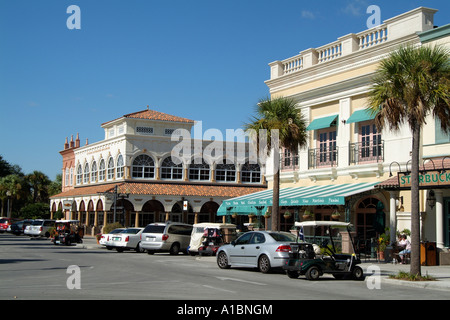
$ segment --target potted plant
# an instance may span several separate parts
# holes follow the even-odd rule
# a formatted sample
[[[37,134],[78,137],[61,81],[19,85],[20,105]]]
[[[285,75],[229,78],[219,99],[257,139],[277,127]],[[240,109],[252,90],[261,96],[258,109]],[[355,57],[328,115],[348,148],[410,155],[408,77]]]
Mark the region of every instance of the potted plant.
[[[341,216],[341,213],[338,211],[336,210],[332,213],[331,218],[334,220],[339,220]]]
[[[389,244],[389,235],[384,233],[380,235],[377,241],[377,252],[379,259],[380,260],[384,260],[385,256],[384,255],[386,248]]]
[[[291,213],[289,211],[285,211],[284,213],[284,217],[285,219],[289,219],[291,217]]]
[[[100,233],[96,234],[96,236],[97,243],[98,245],[100,240],[102,236],[102,235],[103,234]]]
[[[309,218],[314,218],[314,213],[310,210],[308,209],[304,211],[303,216],[302,216],[304,220],[311,219]]]

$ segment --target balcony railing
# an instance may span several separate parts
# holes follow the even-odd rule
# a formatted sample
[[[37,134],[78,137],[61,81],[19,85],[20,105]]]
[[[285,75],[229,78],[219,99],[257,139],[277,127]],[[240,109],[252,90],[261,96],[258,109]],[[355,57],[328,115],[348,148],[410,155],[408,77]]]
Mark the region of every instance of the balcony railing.
[[[294,171],[294,170],[299,168],[299,156],[297,155],[292,155],[288,156],[282,155],[281,158],[281,170],[284,171]]]
[[[319,168],[334,167],[338,166],[338,147],[335,147],[330,150],[323,148],[316,148],[308,150],[308,168],[311,169]]]
[[[349,164],[373,163],[384,162],[384,139],[379,142],[375,142],[373,141],[367,142],[349,143]]]
[[[269,64],[271,71],[271,75],[270,79],[273,79],[304,70],[316,65],[325,63],[353,53],[358,52],[381,45],[387,42],[401,38],[408,35],[415,35],[420,32],[429,30],[433,28],[433,16],[436,10],[422,7],[410,11],[393,18],[387,20],[382,24],[355,34],[351,33],[344,36],[340,37],[335,41],[317,48],[312,48],[302,51],[298,55],[279,61],[275,61]]]

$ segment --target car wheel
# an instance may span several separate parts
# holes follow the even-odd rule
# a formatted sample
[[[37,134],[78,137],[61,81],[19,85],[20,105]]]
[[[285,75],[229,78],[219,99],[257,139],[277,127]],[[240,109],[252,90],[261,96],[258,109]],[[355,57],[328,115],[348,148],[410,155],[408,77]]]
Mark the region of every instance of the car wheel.
[[[228,258],[225,252],[224,253],[223,251],[219,253],[217,257],[217,263],[219,267],[219,268],[223,269],[227,269],[231,267],[230,266],[228,263]]]
[[[299,276],[299,275],[298,271],[287,271],[287,274],[289,278],[293,279],[297,279]]]
[[[176,243],[174,243],[171,247],[169,252],[170,252],[171,255],[177,255],[179,252],[180,248],[178,244]]]
[[[136,252],[139,253],[143,253],[145,250],[141,247],[140,243],[138,243],[135,249]]]
[[[263,273],[267,273],[270,272],[271,268],[270,260],[269,259],[266,255],[262,255],[259,259],[258,262],[258,266],[259,270]]]
[[[358,266],[355,266],[352,272],[352,276],[354,280],[364,280],[364,274],[362,268]]]
[[[305,275],[308,280],[318,280],[320,276],[320,269],[316,266],[311,266],[307,271]]]

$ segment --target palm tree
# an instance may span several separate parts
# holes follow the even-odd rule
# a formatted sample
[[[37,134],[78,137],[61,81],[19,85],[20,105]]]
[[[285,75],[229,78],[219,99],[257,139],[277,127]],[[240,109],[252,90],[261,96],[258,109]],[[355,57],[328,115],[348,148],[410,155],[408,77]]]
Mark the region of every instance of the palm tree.
[[[249,123],[244,124],[244,128],[250,135],[254,134],[258,142],[267,133],[267,147],[266,151],[268,156],[273,149],[274,167],[273,192],[272,217],[271,230],[278,230],[279,220],[279,203],[280,181],[280,174],[279,170],[280,164],[280,147],[288,148],[292,153],[297,153],[300,147],[306,146],[307,142],[306,124],[303,116],[297,107],[294,100],[286,97],[281,97],[272,99],[269,98],[260,100],[256,107],[255,115]]]
[[[421,130],[426,121],[426,117],[430,114],[441,120],[441,128],[446,132],[450,131],[449,89],[450,85],[449,72],[449,64],[450,58],[448,50],[441,47],[433,47],[423,46],[419,47],[405,46],[392,53],[380,63],[369,94],[370,107],[368,108],[373,114],[377,114],[375,120],[377,126],[380,130],[386,126],[395,131],[399,130],[401,125],[405,123],[409,125],[412,135],[411,184],[411,259],[410,274],[421,275],[420,258],[419,178],[419,153]]]
[[[48,189],[51,183],[51,182],[47,175],[40,171],[35,170],[30,174],[26,175],[26,179],[29,183],[32,189],[33,203],[42,202],[47,202],[49,193]]]

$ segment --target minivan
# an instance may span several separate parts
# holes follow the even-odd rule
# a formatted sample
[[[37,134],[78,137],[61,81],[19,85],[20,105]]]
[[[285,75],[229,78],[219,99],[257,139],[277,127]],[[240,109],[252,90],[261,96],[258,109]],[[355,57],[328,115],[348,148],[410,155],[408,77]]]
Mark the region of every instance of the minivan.
[[[152,223],[146,226],[142,232],[141,237],[141,244],[140,242],[141,249],[146,250],[148,254],[152,254],[156,252],[168,252],[172,255],[177,255],[180,251],[187,254],[187,249],[189,245],[193,226],[188,224],[175,222],[165,222],[161,223]]]
[[[55,227],[55,220],[39,219],[35,219],[31,224],[27,226],[24,232],[24,234],[32,237],[37,237],[44,236],[48,238],[50,237],[50,228]]]

